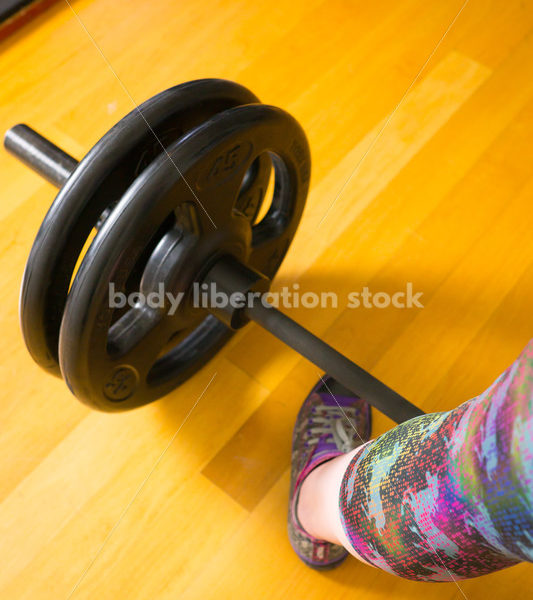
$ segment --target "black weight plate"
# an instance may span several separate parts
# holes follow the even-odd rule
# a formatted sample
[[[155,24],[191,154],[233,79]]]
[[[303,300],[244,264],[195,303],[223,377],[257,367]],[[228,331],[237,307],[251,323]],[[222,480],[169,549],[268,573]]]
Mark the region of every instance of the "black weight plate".
[[[220,255],[229,254],[270,277],[276,273],[295,233],[304,207],[309,182],[310,162],[308,145],[302,129],[292,117],[280,109],[262,105],[250,105],[230,109],[218,114],[169,147],[172,162],[163,156],[156,159],[133,183],[93,241],[75,277],[65,309],[60,336],[59,352],[62,373],[71,390],[80,400],[97,409],[111,411],[133,408],[159,398],[187,379],[207,362],[228,338],[231,331],[204,310],[191,305],[191,286]],[[159,280],[165,283],[165,291],[187,291],[186,299],[174,316],[169,316],[166,309],[137,305],[115,322],[109,300],[109,286],[112,281],[116,290],[123,290],[131,269],[155,232],[170,216],[175,222],[149,260],[150,270],[144,274],[141,285],[153,290]],[[266,216],[255,226],[235,208],[242,182],[254,161],[266,154],[271,157],[275,170],[274,198]],[[170,339],[177,341],[173,351],[164,351]]]
[[[88,236],[104,211],[118,202],[131,183],[163,149],[158,139],[167,146],[216,113],[238,105],[259,102],[249,90],[237,84],[216,78],[190,82],[170,88],[145,102],[122,119],[90,150],[60,191],[42,223],[30,253],[23,278],[20,307],[21,325],[27,347],[35,361],[49,372],[59,375],[58,348],[60,324],[73,272],[78,258]],[[268,177],[270,166],[264,160],[259,166],[259,173],[253,187],[265,187],[261,181]]]

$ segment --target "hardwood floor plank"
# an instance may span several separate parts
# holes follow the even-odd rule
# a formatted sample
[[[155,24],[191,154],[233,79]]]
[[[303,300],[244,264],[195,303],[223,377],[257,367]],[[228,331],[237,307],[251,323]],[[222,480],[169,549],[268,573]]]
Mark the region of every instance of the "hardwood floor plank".
[[[318,272],[326,274],[327,281],[333,280],[329,273],[338,265],[345,264],[346,276],[352,278],[356,274],[360,282],[367,281],[391,259],[400,245],[453,189],[528,103],[533,92],[531,81],[523,67],[528,61],[527,55],[532,52],[533,42],[528,38],[427,143],[368,206],[369,216],[362,210],[350,219],[347,215],[355,213],[353,198],[360,198],[350,188],[338,202],[335,208],[337,226],[330,235],[336,239],[324,252],[324,262],[312,261],[317,247],[321,246],[322,227],[317,230],[316,225],[324,213],[313,208],[323,202],[318,189],[313,189],[308,200],[310,210],[314,211],[315,227],[311,224],[313,216],[307,212],[294,243],[294,252],[290,252],[280,270],[277,282],[301,282],[310,264],[314,264],[314,286],[324,288],[324,279]],[[231,349],[230,359],[257,378],[264,385],[272,389],[290,369],[297,357],[290,358],[289,351],[280,350],[283,344],[269,339],[269,335],[251,327]],[[331,321],[321,325],[321,318],[327,311],[312,315],[313,330],[320,336]],[[305,326],[310,315],[300,312]],[[265,350],[264,354],[253,352],[254,347]],[[264,363],[264,356],[270,357],[269,363],[268,368]]]
[[[337,291],[340,305],[319,310],[283,309],[428,411],[448,409],[480,392],[514,359],[533,331],[530,303],[533,287],[531,137],[533,130],[533,2],[470,0],[440,44],[441,37],[463,5],[463,0],[431,1],[298,0],[267,4],[243,0],[182,1],[76,0],[71,4],[136,103],[176,83],[199,77],[227,77],[250,87],[263,101],[286,109],[300,121],[310,140],[314,165],[311,190],[301,227],[273,288],[299,283],[301,291]],[[93,413],[72,398],[63,382],[40,371],[25,350],[17,322],[19,286],[29,249],[55,191],[5,152],[0,152],[0,305],[0,375],[2,383],[0,409],[0,598],[12,599],[87,598],[118,599],[297,598],[465,600],[485,597],[506,599],[527,593],[531,566],[523,565],[461,584],[424,585],[399,579],[351,560],[328,574],[306,569],[291,549],[286,532],[291,432],[301,402],[318,377],[318,369],[253,324],[242,331],[198,375],[161,401],[126,414]],[[134,104],[66,3],[57,6],[0,44],[0,130],[26,121],[78,158]],[[410,282],[423,293],[424,309],[348,309],[345,296],[364,287],[393,294]],[[369,153],[321,226],[319,222],[365,152]],[[172,438],[215,371],[218,375],[176,438]],[[374,412],[374,436],[394,425],[385,416]],[[429,56],[429,61],[397,111],[396,106]]]

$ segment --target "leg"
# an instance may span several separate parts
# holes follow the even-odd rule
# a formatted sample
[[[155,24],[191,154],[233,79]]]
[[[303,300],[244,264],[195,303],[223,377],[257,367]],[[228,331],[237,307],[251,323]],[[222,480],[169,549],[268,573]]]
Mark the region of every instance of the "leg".
[[[533,558],[533,526],[531,489],[533,478],[531,405],[533,401],[533,340],[517,360],[485,393],[450,412],[421,416],[397,427],[353,453],[346,468],[346,456],[338,457],[317,467],[302,483],[297,512],[301,525],[314,537],[342,545],[364,561],[395,574],[415,580],[442,581],[478,576]],[[340,515],[336,515],[332,508],[332,497],[339,501],[340,490]],[[312,498],[327,498],[316,503]],[[327,514],[313,507],[323,507]]]

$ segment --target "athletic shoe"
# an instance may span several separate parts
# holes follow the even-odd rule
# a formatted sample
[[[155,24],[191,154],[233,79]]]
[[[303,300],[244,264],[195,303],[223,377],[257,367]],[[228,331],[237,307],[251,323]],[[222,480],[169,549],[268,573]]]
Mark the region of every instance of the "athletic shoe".
[[[321,570],[334,568],[342,562],[348,554],[344,547],[313,537],[306,532],[298,521],[296,508],[302,483],[311,471],[328,460],[350,451],[369,440],[371,428],[371,411],[369,405],[326,374],[311,391],[300,409],[293,432],[291,480],[288,521],[288,531],[291,544],[299,558],[310,567]]]

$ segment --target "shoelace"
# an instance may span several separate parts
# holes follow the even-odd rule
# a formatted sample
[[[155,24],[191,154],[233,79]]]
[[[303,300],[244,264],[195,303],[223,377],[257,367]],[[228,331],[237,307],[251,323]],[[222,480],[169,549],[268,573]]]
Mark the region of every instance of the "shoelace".
[[[337,406],[321,406],[313,410],[312,424],[307,430],[308,439],[306,441],[309,445],[317,444],[322,436],[332,437],[333,441],[339,450],[345,453],[350,451],[353,447],[354,424],[356,416],[356,408],[347,408],[343,409]]]

